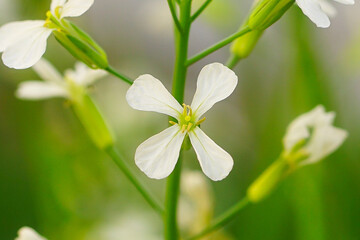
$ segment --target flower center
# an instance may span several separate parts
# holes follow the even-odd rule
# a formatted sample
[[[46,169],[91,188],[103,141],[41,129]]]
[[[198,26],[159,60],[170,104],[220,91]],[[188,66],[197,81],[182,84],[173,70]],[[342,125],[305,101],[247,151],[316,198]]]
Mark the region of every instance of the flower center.
[[[46,13],[46,17],[47,17],[45,22],[44,27],[54,29],[60,29],[61,27],[61,22],[60,24],[59,20],[61,16],[62,7],[61,6],[57,6],[55,10],[55,16],[53,15],[51,11],[49,11]]]
[[[197,121],[196,116],[194,115],[192,110],[190,106],[185,104],[183,104],[184,110],[183,108],[183,112],[179,117],[179,122],[177,123],[170,121],[170,123],[174,125],[178,123],[181,128],[181,132],[184,133],[186,130],[186,132],[190,132],[192,130],[197,126],[201,124],[201,123],[205,121],[205,118],[202,119]]]

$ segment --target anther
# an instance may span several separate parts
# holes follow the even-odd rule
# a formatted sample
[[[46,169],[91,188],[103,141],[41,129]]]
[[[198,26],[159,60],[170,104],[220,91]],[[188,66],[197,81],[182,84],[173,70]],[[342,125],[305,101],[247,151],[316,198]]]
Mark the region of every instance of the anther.
[[[195,125],[197,126],[204,122],[206,120],[205,116],[204,118],[198,121],[198,123],[197,121]]]
[[[183,115],[187,115],[187,104],[186,106],[184,102],[183,104],[184,110],[183,111]]]
[[[169,121],[170,124],[172,125],[176,125],[177,123],[173,121]]]
[[[187,132],[189,132],[191,128],[193,125],[194,124],[190,123],[189,124],[187,127]]]
[[[182,125],[182,127],[181,132],[184,133],[186,129],[187,125]]]

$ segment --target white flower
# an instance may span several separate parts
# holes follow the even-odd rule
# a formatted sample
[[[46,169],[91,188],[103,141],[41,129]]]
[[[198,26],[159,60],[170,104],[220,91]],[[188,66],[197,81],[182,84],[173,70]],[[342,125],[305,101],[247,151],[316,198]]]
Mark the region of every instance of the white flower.
[[[18,232],[18,237],[14,240],[45,240],[47,239],[39,235],[36,231],[29,227],[22,227]]]
[[[233,71],[219,63],[215,63],[207,65],[203,68],[199,75],[197,83],[197,89],[194,97],[191,106],[185,105],[181,106],[175,99],[166,89],[160,81],[150,75],[143,75],[134,81],[134,83],[127,92],[126,98],[130,106],[135,109],[145,111],[153,111],[169,115],[177,119],[177,123],[171,122],[173,125],[142,143],[136,150],[135,159],[136,164],[145,174],[151,178],[160,179],[167,177],[173,170],[178,160],[179,154],[184,138],[188,135],[196,153],[202,169],[205,174],[214,181],[221,180],[227,176],[233,167],[233,160],[231,156],[207,136],[198,126],[206,119],[201,119],[202,115],[206,112],[216,103],[228,97],[234,90],[238,81],[237,77]]]
[[[20,69],[28,68],[34,65],[42,56],[45,52],[48,38],[53,31],[58,29],[62,29],[61,23],[61,19],[65,17],[76,17],[81,15],[89,9],[95,0],[53,0],[51,4],[51,9],[47,14],[47,20],[33,20],[13,22],[3,25],[0,29],[0,52],[3,52],[2,59],[5,65],[11,68]]]
[[[72,98],[77,95],[75,91],[82,91],[86,90],[86,87],[94,83],[98,79],[106,74],[104,70],[93,70],[89,68],[84,64],[78,62],[75,66],[75,70],[67,70],[64,77],[60,75],[60,74],[49,62],[44,59],[40,59],[37,64],[34,65],[33,68],[37,73],[44,81],[32,80],[34,81],[27,81],[20,84],[15,95],[19,98],[29,100],[38,100],[56,97]]]
[[[317,106],[315,109],[296,118],[289,126],[283,141],[286,153],[291,155],[293,151],[297,152],[300,150],[305,154],[306,158],[301,160],[300,165],[310,164],[321,160],[336,150],[345,140],[348,134],[345,130],[340,129],[333,126],[333,122],[336,114],[333,112],[326,113],[323,106]]]
[[[335,15],[336,13],[336,9],[327,1],[329,0],[296,0],[297,5],[299,6],[305,15],[309,17],[311,21],[315,23],[318,27],[325,28],[329,27],[330,25],[330,21],[329,16],[331,17]],[[355,3],[354,0],[334,0],[340,3],[348,5],[352,5]]]

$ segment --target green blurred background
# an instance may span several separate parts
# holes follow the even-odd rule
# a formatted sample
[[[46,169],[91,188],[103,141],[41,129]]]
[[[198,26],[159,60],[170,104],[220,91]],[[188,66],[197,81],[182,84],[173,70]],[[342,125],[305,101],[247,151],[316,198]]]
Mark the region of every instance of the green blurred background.
[[[319,164],[303,168],[287,179],[266,201],[246,208],[225,230],[235,239],[319,240],[332,239],[360,239],[360,96],[360,5],[344,6],[334,3],[339,12],[329,29],[318,29],[295,6],[274,26],[265,33],[252,55],[235,69],[240,81],[236,91],[229,99],[216,105],[207,115],[207,121],[202,125],[208,135],[233,156],[236,164],[229,177],[221,182],[212,183],[216,198],[216,214],[220,213],[244,196],[247,187],[282,151],[281,140],[287,126],[292,119],[320,104],[337,113],[336,125],[349,131],[349,138],[337,152]],[[151,235],[161,235],[161,222],[108,157],[92,144],[71,110],[62,99],[34,102],[19,101],[13,95],[19,81],[39,79],[31,69],[19,71],[8,69],[1,63],[0,68],[0,239],[13,239],[21,226],[31,226],[51,240],[86,240],[151,239]],[[74,21],[92,35],[108,53],[111,62],[121,71],[134,78],[140,74],[149,73],[161,79],[170,90],[173,59],[173,34],[171,21],[165,0],[97,0],[89,12]],[[137,169],[133,161],[134,150],[142,141],[163,129],[167,123],[167,116],[135,111],[126,105],[125,96],[128,85],[108,76],[92,89],[92,93],[115,132],[118,140],[117,146],[126,156],[133,169],[162,200],[165,181],[149,180]],[[240,25],[251,5],[251,1],[215,0],[193,27],[189,55],[194,54],[235,31]],[[17,20],[44,19],[50,0],[0,0],[0,24]],[[188,76],[186,98],[189,103],[195,90],[196,77],[202,66],[215,61],[225,62],[230,52],[225,48],[191,67]],[[45,56],[62,71],[73,66],[75,60],[50,37]],[[200,169],[192,149],[185,154],[185,169]],[[142,238],[140,232],[149,233]]]

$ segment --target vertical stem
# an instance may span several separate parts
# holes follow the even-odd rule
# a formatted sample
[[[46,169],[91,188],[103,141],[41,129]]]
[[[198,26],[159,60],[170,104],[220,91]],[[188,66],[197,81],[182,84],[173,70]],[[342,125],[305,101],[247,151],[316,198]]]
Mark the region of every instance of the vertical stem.
[[[182,0],[180,7],[180,21],[182,32],[175,28],[175,39],[176,55],[173,80],[173,87],[172,91],[173,95],[180,104],[182,104],[184,99],[185,79],[186,81],[187,68],[186,63],[188,55],[188,46],[191,22],[191,0]],[[166,189],[165,210],[164,222],[165,240],[178,240],[179,238],[177,223],[177,210],[181,171],[181,153],[173,173],[168,178]]]

